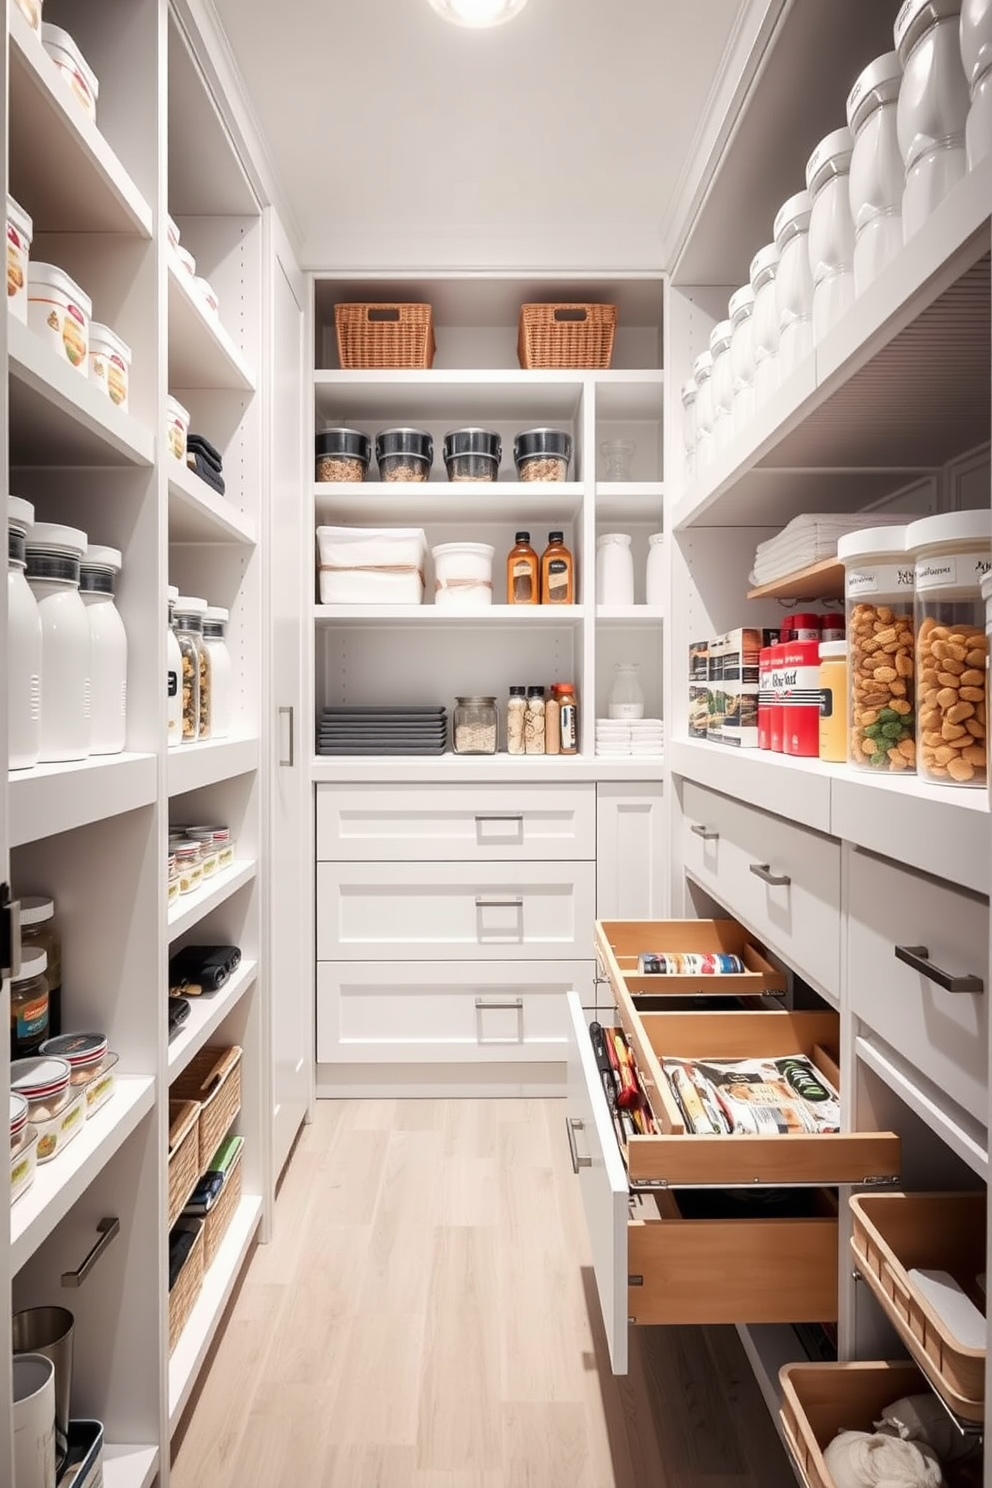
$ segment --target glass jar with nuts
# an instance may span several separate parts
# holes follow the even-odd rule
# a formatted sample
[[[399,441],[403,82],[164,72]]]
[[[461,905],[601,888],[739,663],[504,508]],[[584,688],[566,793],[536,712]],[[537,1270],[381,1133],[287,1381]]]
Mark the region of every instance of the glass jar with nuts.
[[[174,615],[174,631],[180,650],[182,661],[182,740],[184,744],[210,737],[212,713],[211,663],[209,653],[203,641],[203,618],[208,607],[205,599],[191,596],[179,596],[176,601]]]
[[[840,538],[837,552],[845,567],[846,623],[849,648],[849,763],[860,768],[897,773],[915,772],[917,751],[915,732],[913,566],[906,553],[906,527],[896,526],[869,529]]]

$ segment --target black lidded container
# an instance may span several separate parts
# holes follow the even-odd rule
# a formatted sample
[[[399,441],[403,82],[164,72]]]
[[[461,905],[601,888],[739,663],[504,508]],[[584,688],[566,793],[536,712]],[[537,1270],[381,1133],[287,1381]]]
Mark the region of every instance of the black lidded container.
[[[568,471],[572,456],[572,436],[565,431],[548,428],[537,428],[519,433],[514,442],[514,459],[518,478],[522,481],[565,481],[568,476]]]
[[[355,482],[364,481],[371,458],[371,440],[366,434],[350,428],[331,428],[315,435],[315,477],[318,482]]]
[[[443,445],[443,455],[449,481],[496,481],[502,453],[502,443],[499,434],[482,428],[470,427],[446,433]]]
[[[427,481],[433,461],[434,452],[433,439],[428,432],[414,428],[397,427],[378,432],[375,442],[375,451],[381,479],[385,481]]]

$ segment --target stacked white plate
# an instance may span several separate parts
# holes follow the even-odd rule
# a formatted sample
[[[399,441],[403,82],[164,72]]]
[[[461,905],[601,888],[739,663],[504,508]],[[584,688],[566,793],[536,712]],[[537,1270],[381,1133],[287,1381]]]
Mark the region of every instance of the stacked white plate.
[[[664,732],[662,719],[648,718],[637,720],[596,719],[596,754],[607,757],[660,756],[663,752]]]

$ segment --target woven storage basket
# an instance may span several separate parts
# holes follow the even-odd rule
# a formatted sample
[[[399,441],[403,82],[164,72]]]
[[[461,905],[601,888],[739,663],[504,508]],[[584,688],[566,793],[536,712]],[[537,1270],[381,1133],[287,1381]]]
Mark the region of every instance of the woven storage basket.
[[[432,320],[432,306],[420,303],[352,303],[335,305],[334,309],[339,358],[341,369],[426,369],[432,367],[436,350]]]
[[[607,369],[611,362],[617,318],[617,305],[584,303],[553,303],[549,304],[523,304],[520,311],[518,335],[518,357],[521,367],[526,369],[585,368]]]
[[[205,1221],[205,1265],[208,1269],[215,1257],[240,1201],[242,1190],[242,1146],[228,1171],[218,1199],[207,1213]]]
[[[191,1100],[181,1101],[169,1101],[168,1195],[168,1225],[172,1227],[197,1183],[200,1174],[199,1159],[198,1120],[200,1109],[199,1103]]]
[[[197,1054],[171,1087],[172,1098],[198,1101],[200,1105],[198,1128],[198,1175],[202,1174],[241,1108],[241,1047],[235,1046],[230,1048],[206,1047]]]
[[[196,1233],[196,1238],[176,1281],[169,1293],[169,1353],[173,1353],[201,1290],[204,1273],[204,1248],[203,1223],[201,1219],[181,1218],[174,1228],[193,1229]]]

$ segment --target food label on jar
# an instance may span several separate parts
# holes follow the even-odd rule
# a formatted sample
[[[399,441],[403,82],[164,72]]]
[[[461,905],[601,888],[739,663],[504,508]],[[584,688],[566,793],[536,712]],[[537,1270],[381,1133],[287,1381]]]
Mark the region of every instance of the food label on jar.
[[[834,712],[833,701],[833,690],[827,686],[821,690],[820,710],[819,708],[820,716],[823,719],[831,718]]]
[[[915,585],[918,590],[948,589],[969,592],[974,590],[982,578],[992,567],[992,558],[986,548],[975,552],[919,559],[915,564]]]
[[[122,359],[115,355],[108,359],[106,372],[109,394],[113,402],[118,405],[123,405],[127,398],[127,372]]]
[[[576,706],[572,704],[562,702],[560,709],[559,721],[560,729],[561,750],[564,754],[574,752],[577,748],[576,727]]]
[[[18,1043],[33,1042],[39,1041],[47,1030],[49,1018],[49,1001],[46,995],[12,1008],[12,1031]]]
[[[887,593],[896,594],[904,590],[911,594],[914,588],[914,571],[911,565],[886,564],[847,570],[845,581],[845,593],[848,598],[856,598],[864,594]]]
[[[548,602],[563,603],[567,601],[568,589],[568,563],[562,559],[551,559],[548,564],[547,570],[548,576]]]

